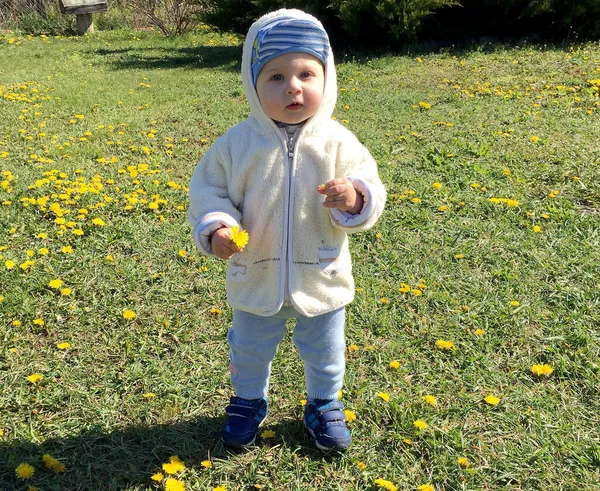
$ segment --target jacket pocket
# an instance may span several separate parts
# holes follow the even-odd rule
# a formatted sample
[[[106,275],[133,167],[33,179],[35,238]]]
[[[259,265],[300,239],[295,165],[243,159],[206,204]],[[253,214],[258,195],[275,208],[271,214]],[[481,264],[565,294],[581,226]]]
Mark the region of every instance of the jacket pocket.
[[[341,247],[320,247],[318,250],[318,255],[319,263],[321,270],[333,276],[338,274],[342,268],[340,257]]]
[[[235,282],[240,282],[240,283],[249,281],[249,276],[247,270],[247,265],[242,263],[239,258],[234,255],[230,260],[227,271],[227,278]]]

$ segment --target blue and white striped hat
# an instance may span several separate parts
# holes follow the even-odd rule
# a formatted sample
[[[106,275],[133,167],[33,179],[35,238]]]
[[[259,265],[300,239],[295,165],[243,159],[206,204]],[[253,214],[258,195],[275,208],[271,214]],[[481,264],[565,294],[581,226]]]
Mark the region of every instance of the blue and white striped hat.
[[[260,29],[253,45],[251,62],[252,78],[255,86],[259,73],[267,62],[276,57],[290,52],[302,52],[315,56],[325,66],[330,50],[328,34],[320,25],[310,20],[288,17],[290,18],[280,18]]]

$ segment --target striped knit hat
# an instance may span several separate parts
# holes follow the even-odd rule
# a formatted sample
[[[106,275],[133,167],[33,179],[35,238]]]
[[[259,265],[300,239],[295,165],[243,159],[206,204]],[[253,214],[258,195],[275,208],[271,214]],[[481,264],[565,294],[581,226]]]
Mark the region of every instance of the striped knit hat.
[[[252,77],[255,87],[259,73],[266,63],[277,56],[292,52],[300,52],[307,53],[316,57],[325,65],[328,57],[330,48],[328,35],[322,26],[310,20],[289,17],[287,18],[280,18],[262,28],[258,33],[253,46],[251,63]]]

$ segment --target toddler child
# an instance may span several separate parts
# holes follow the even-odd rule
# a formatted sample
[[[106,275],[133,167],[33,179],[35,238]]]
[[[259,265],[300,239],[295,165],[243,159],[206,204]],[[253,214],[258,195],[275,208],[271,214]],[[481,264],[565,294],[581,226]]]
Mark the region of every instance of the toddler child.
[[[321,450],[345,450],[352,442],[339,397],[345,369],[345,306],[353,300],[354,288],[347,234],[372,228],[382,212],[386,196],[374,159],[351,132],[331,118],[337,95],[335,67],[327,33],[319,21],[303,11],[283,9],[262,16],[249,30],[243,47],[242,80],[251,111],[250,116],[217,139],[197,165],[190,183],[188,217],[196,244],[200,251],[229,261],[226,277],[228,303],[235,309],[228,337],[230,348],[230,378],[236,395],[231,398],[222,432],[223,443],[234,448],[252,445],[268,411],[267,395],[271,365],[276,349],[286,332],[286,320],[296,318],[293,340],[304,363],[307,400],[304,411],[304,425]],[[232,240],[232,227],[248,230],[248,244],[241,249]]]

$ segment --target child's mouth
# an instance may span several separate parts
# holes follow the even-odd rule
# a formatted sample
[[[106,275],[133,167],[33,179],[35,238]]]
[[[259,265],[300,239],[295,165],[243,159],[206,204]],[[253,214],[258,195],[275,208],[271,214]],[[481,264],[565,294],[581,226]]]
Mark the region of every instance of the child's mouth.
[[[303,105],[299,103],[294,103],[287,106],[286,107],[287,109],[292,110],[297,110],[303,107]]]

